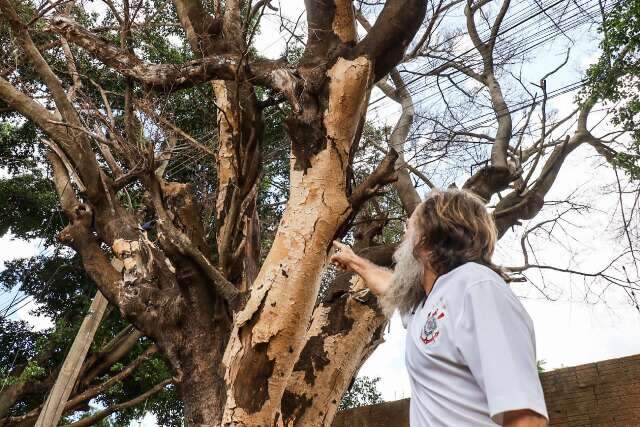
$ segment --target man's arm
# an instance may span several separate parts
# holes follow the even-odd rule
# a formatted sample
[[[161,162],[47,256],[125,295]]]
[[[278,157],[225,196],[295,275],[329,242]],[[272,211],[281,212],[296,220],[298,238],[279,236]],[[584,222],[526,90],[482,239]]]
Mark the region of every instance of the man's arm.
[[[333,244],[336,249],[336,253],[331,257],[330,262],[340,268],[344,270],[353,272],[361,276],[372,293],[376,295],[380,295],[384,293],[390,285],[393,272],[390,270],[379,266],[362,257],[356,255],[350,247],[335,240]]]
[[[548,427],[548,423],[545,417],[529,409],[510,411],[504,413],[503,426],[508,427]]]

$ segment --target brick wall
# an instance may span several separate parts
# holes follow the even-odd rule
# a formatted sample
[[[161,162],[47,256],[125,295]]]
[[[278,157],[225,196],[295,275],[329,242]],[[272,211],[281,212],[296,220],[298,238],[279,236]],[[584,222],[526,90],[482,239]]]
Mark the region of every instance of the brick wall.
[[[542,374],[542,382],[550,418],[550,425],[555,427],[610,426],[640,426],[640,355],[555,370]],[[332,427],[408,427],[409,423],[408,419],[409,399],[406,399],[339,412]]]

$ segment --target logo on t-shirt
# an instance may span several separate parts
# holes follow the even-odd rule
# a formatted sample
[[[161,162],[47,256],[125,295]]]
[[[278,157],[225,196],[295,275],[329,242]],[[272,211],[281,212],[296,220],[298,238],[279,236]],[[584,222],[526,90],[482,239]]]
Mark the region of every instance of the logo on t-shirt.
[[[427,319],[422,329],[421,335],[421,339],[424,344],[429,344],[434,342],[440,334],[439,330],[438,325],[439,320],[445,317],[445,313],[438,308],[437,307],[434,311],[427,314]]]

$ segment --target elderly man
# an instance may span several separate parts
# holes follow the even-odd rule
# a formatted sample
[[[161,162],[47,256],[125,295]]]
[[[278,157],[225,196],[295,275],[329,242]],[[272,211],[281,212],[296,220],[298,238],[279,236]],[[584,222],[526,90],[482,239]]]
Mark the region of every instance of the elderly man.
[[[519,301],[507,284],[508,279],[491,260],[497,238],[492,217],[478,198],[464,190],[433,191],[415,210],[408,221],[404,239],[394,254],[395,270],[391,271],[378,266],[355,254],[348,246],[334,242],[338,250],[331,260],[334,265],[360,275],[377,298],[383,311],[389,316],[398,308],[404,326],[407,330],[405,358],[411,384],[410,427],[445,426],[483,426],[538,427],[547,426],[547,412],[536,365],[535,340],[532,321]]]

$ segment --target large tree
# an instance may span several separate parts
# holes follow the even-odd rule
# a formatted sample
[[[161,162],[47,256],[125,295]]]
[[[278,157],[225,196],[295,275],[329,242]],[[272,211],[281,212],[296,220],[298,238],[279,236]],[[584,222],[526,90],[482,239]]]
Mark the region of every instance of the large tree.
[[[31,131],[26,137],[7,138],[12,159],[36,145],[45,158],[66,222],[56,235],[59,242],[75,251],[57,262],[81,264],[87,289],[92,281],[115,309],[109,332],[88,359],[66,409],[82,409],[92,397],[113,394],[112,386],[160,354],[170,371],[129,383],[119,396],[101,400],[111,407],[73,424],[90,425],[116,411],[127,410],[167,387],[177,387],[187,425],[329,425],[356,371],[381,341],[386,320],[359,278],[329,271],[323,276],[332,240],[348,236],[363,255],[389,266],[402,221],[420,201],[415,179],[428,187],[433,185],[415,159],[431,164],[438,158],[476,167],[462,186],[490,203],[501,236],[539,214],[567,156],[580,146],[590,146],[613,163],[615,141],[596,137],[587,120],[599,96],[588,92],[568,117],[556,117],[545,110],[551,96],[545,83],[557,70],[554,65],[541,77],[536,94],[526,89],[510,100],[500,80],[526,47],[506,34],[528,20],[514,18],[506,24],[512,2],[391,0],[365,9],[349,0],[305,1],[306,33],[301,35],[295,20],[287,20],[272,2],[174,0],[173,4],[148,0],[104,1],[101,16],[92,16],[77,3],[0,0],[2,43],[9,55],[1,61],[0,96],[7,132]],[[51,380],[41,388],[26,357],[9,388],[1,392],[0,416],[9,424],[32,424]],[[254,48],[262,16],[274,8],[282,20],[282,31],[290,37],[285,56],[269,60]],[[366,119],[374,90],[399,106],[401,113],[393,129],[371,125]],[[443,99],[444,109],[428,111],[416,105],[415,79],[427,80]],[[446,14],[457,9],[466,18],[461,32],[439,31]],[[489,121],[469,127],[469,114],[488,112]],[[510,269],[515,273],[542,266],[531,263],[525,248],[525,264]],[[606,273],[599,276],[618,285],[637,286]],[[471,49],[459,54],[462,40],[469,38]],[[532,230],[546,226],[541,224],[522,231],[523,243]],[[561,27],[546,8],[541,16]],[[46,361],[46,348],[31,358]],[[523,110],[527,112],[519,122],[515,113]],[[15,337],[29,335],[16,327]],[[446,94],[440,82],[451,82]],[[482,160],[465,157],[471,151]]]

